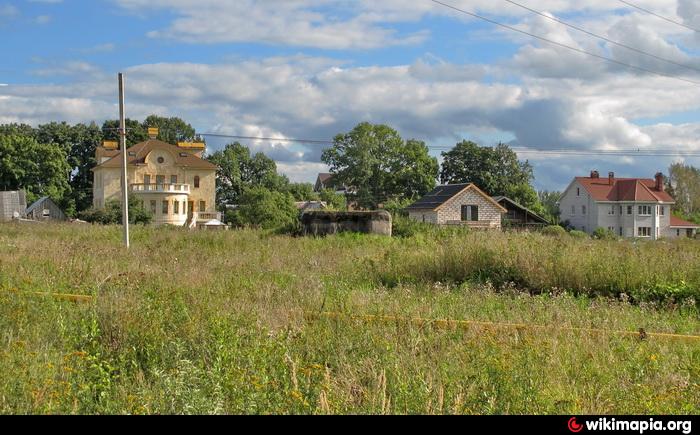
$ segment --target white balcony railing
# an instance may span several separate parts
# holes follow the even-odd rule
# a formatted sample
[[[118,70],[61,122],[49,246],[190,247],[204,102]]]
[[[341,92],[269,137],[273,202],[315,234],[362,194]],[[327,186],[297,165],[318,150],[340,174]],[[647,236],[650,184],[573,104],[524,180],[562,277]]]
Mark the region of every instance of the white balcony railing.
[[[205,221],[216,220],[214,219],[221,221],[222,219],[222,213],[218,212],[198,212],[196,217],[198,221]]]
[[[190,184],[172,184],[158,183],[146,184],[140,183],[142,184],[131,184],[131,191],[137,193],[161,193],[184,194],[190,195]]]

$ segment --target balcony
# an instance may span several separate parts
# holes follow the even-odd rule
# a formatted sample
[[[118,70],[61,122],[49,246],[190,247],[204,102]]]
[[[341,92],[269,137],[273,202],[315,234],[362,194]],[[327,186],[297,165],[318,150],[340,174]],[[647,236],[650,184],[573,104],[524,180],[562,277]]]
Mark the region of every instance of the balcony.
[[[174,184],[158,183],[146,184],[140,183],[142,184],[131,184],[131,192],[149,194],[149,193],[158,194],[179,194],[190,195],[190,184]]]

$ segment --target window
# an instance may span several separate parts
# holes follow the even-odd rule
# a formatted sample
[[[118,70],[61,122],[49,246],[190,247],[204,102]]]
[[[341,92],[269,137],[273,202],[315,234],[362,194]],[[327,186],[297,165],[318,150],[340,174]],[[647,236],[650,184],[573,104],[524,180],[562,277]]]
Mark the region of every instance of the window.
[[[676,230],[677,236],[678,237],[680,237],[680,229],[678,229]]]
[[[660,206],[660,214],[661,216],[665,216],[665,208],[664,206]]]
[[[608,231],[612,232],[613,234],[615,230],[615,228],[611,226],[609,228],[608,226]]]
[[[461,208],[461,221],[467,221],[476,222],[479,220],[478,211],[478,206],[474,205],[463,205]]]
[[[156,200],[151,200],[150,203],[150,209],[151,213],[155,215],[156,213],[157,208],[157,204]]]
[[[582,214],[585,215],[586,215],[587,211],[586,206],[582,206]]]
[[[622,215],[623,215],[623,208],[621,205],[619,208],[619,214]]]
[[[639,213],[637,214],[644,216],[650,216],[652,213],[652,207],[650,206],[644,205],[646,206],[639,206]]]
[[[422,216],[422,222],[424,223],[426,222],[426,218],[424,214]]]
[[[171,175],[171,179],[170,183],[173,184],[177,184],[178,180],[177,182],[178,178],[177,175]]]
[[[651,237],[651,228],[649,227],[639,227],[638,230],[638,237]]]
[[[145,174],[143,177],[143,183],[146,185],[150,185],[151,181],[151,176],[149,174]]]
[[[632,215],[633,213],[633,206],[631,205],[630,204],[627,208],[627,213],[628,215]]]
[[[194,179],[194,188],[199,188],[200,186],[200,178],[199,176],[195,176]]]
[[[162,186],[164,183],[165,185],[165,176],[163,175],[157,175],[156,178],[156,184]]]
[[[619,236],[622,237],[623,237],[624,233],[623,235],[623,227],[620,227],[619,230]]]
[[[571,214],[572,216],[575,215],[575,206],[572,205],[571,208]]]
[[[182,208],[181,212],[183,215],[186,214],[186,203],[184,200],[182,203]]]
[[[165,160],[162,156],[157,158],[157,162],[160,164],[162,164],[166,161]]]
[[[204,201],[200,201],[199,204],[199,211],[203,213],[204,212],[206,211],[206,202]]]
[[[608,210],[608,215],[615,215],[615,206],[613,205],[611,205],[609,212]]]
[[[577,188],[577,196],[580,196],[580,188]]]
[[[162,202],[162,210],[161,210],[163,215],[167,215],[169,212],[169,201],[165,200],[163,201]]]
[[[174,215],[178,215],[180,213],[179,210],[179,205],[180,205],[179,201],[174,201],[173,204],[173,213]]]

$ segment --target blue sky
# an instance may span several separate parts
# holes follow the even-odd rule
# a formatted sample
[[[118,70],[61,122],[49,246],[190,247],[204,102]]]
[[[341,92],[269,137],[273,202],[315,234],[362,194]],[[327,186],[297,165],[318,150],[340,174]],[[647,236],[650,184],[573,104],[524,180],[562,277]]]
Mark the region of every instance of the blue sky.
[[[430,1],[310,0],[223,1],[207,0],[0,0],[0,55],[0,120],[36,124],[50,121],[85,122],[116,118],[116,73],[123,70],[127,77],[128,116],[139,119],[151,113],[184,118],[202,132],[255,136],[327,139],[363,121],[389,123],[407,137],[419,138],[434,146],[450,146],[463,137],[489,146],[500,141],[531,149],[664,149],[700,153],[700,86],[627,69],[510,32],[460,14]],[[501,0],[444,0],[450,4],[575,47],[663,73],[699,81],[698,34],[609,0],[521,0],[526,5],[606,37],[691,67],[682,68],[609,45]],[[520,155],[534,163],[537,188],[562,189],[574,175],[586,174],[592,169],[628,176],[651,176],[678,159],[700,166],[697,158],[656,158],[561,156],[525,151]],[[280,170],[296,181],[312,181],[324,167],[319,161],[321,147],[257,141],[246,144],[277,159]],[[700,5],[690,0],[638,0],[638,4],[691,26],[700,27]],[[209,141],[211,149],[221,146],[221,141]]]

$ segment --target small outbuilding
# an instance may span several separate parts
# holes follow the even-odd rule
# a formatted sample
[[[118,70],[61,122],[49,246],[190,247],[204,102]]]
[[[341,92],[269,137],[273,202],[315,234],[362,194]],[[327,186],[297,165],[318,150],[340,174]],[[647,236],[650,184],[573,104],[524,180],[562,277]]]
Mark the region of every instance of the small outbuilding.
[[[439,186],[406,209],[410,218],[416,221],[441,225],[462,225],[482,229],[500,229],[502,225],[502,215],[509,211],[480,189],[475,184],[455,184]]]
[[[0,222],[5,221],[22,218],[27,207],[26,200],[26,195],[24,191],[5,191],[0,193]]]
[[[503,217],[503,225],[509,227],[526,229],[529,228],[537,228],[550,225],[550,222],[533,211],[527,208],[515,201],[505,196],[498,196],[493,198],[497,202],[502,206],[507,209],[507,213]]]
[[[68,218],[64,212],[48,197],[46,196],[41,198],[27,208],[24,214],[24,217],[29,220],[42,221],[67,221]]]

